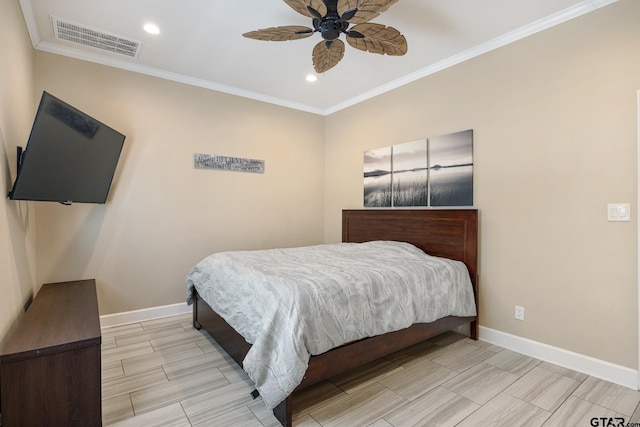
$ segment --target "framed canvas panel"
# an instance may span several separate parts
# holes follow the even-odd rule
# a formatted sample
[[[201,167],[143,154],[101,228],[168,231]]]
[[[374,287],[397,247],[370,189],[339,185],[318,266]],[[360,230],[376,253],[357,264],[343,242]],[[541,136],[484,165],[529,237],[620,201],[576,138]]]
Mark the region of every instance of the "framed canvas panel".
[[[392,183],[391,179],[392,175],[392,147],[384,147],[384,148],[367,151],[364,154],[364,207],[391,207],[392,203]]]
[[[473,206],[473,130],[467,130],[460,132],[429,138],[429,206]]]
[[[427,139],[409,142],[392,146],[392,188],[393,206],[400,207],[406,207],[419,206],[426,207],[428,204],[428,186]]]

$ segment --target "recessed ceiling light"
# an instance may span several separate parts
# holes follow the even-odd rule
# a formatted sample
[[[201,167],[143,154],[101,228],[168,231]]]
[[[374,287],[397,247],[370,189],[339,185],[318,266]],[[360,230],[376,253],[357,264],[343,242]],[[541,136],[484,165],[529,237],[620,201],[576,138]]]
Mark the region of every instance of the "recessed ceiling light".
[[[148,23],[143,26],[145,31],[151,34],[159,34],[160,32],[160,30],[158,26],[152,23]]]
[[[317,75],[313,74],[308,74],[306,77],[306,81],[310,82],[314,82],[317,81]]]

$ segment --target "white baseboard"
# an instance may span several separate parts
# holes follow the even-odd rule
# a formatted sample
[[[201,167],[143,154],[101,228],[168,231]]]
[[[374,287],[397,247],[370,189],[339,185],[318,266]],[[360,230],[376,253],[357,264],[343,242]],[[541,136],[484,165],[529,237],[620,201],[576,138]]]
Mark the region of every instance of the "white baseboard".
[[[479,339],[522,354],[547,362],[551,363],[633,389],[638,391],[639,377],[639,372],[632,369],[563,349],[506,333],[489,328],[479,326]]]
[[[112,314],[100,316],[100,322],[102,328],[107,327],[150,320],[165,317],[182,314],[191,313],[193,309],[185,303],[181,303],[156,307],[126,312]]]

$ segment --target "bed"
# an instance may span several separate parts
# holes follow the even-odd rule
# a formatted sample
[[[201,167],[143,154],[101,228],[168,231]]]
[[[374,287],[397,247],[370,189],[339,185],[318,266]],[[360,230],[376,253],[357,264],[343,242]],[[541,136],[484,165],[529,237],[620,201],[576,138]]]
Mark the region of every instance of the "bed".
[[[348,243],[386,241],[407,242],[431,255],[459,261],[465,264],[473,289],[473,298],[477,307],[478,290],[477,269],[477,209],[399,210],[377,210],[344,210],[342,214],[342,241]],[[447,316],[428,323],[417,323],[400,330],[350,342],[310,358],[302,379],[295,391],[382,357],[452,329],[468,324],[471,338],[477,340],[477,314],[473,316]],[[193,307],[193,324],[196,329],[204,329],[241,367],[252,345],[209,306],[194,288],[190,297]],[[273,408],[274,414],[283,426],[292,426],[292,392]]]

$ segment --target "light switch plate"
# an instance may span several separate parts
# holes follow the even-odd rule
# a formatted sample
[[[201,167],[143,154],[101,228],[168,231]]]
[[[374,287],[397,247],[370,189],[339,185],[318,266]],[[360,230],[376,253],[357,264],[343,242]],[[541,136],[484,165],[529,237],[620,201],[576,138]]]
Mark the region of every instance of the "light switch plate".
[[[630,203],[624,203],[622,204],[608,204],[608,221],[631,221],[630,208]]]

